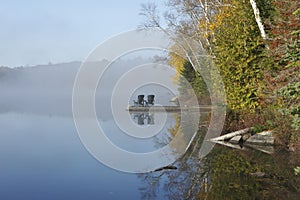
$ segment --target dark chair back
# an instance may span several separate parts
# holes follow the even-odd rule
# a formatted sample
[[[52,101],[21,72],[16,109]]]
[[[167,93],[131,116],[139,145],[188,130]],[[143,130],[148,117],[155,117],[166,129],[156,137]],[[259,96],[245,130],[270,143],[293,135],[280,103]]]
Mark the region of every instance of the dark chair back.
[[[140,105],[144,105],[144,95],[138,95],[138,104]]]
[[[155,95],[149,95],[147,96],[148,102],[148,104],[154,105],[154,99]]]

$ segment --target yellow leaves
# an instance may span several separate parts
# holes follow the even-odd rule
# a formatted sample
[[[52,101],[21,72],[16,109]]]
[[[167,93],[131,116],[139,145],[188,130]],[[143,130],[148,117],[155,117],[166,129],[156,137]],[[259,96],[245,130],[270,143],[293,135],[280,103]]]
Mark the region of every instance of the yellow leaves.
[[[199,24],[198,26],[200,30],[206,30],[201,32],[201,34],[203,38],[206,38],[213,37],[216,32],[223,26],[226,25],[225,21],[229,19],[232,13],[235,8],[229,5],[228,6],[224,6],[219,9],[218,12],[215,13],[214,16],[211,16],[211,20],[209,21],[208,21],[203,17],[200,21],[199,19]]]
[[[224,20],[230,17],[230,13],[226,10],[228,9],[225,9],[219,13],[215,15],[214,20],[215,21],[211,23],[210,26],[209,25],[211,31],[214,32],[219,28],[222,26]]]
[[[175,68],[176,72],[176,77],[175,75],[174,80],[177,84],[179,80],[179,78],[181,75],[181,71],[183,70],[184,62],[186,61],[185,58],[184,58],[176,53],[174,52],[178,52],[180,51],[179,47],[175,46],[174,46],[170,48],[172,49],[171,50],[169,54],[170,58],[169,65],[170,65]]]

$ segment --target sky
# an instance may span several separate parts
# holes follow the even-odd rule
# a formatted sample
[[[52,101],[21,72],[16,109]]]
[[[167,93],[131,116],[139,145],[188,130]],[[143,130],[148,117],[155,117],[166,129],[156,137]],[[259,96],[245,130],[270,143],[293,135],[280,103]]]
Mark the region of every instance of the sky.
[[[8,0],[10,1],[0,0],[0,66],[16,67],[21,66],[31,66],[41,64],[81,61],[85,59],[88,55],[97,45],[115,35],[123,32],[137,28],[144,20],[143,16],[139,15],[142,3],[153,2],[163,5],[164,0],[101,0],[80,0],[76,1],[68,0]]]

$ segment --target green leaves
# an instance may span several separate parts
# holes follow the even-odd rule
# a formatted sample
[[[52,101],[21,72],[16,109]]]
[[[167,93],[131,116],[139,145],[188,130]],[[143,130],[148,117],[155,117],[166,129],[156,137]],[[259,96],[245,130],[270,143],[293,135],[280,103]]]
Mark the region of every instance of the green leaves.
[[[285,98],[285,99],[289,100],[296,99],[294,100],[299,100],[300,96],[300,82],[294,82],[296,83],[291,83],[284,87],[280,89],[277,93],[278,94]]]
[[[285,115],[289,115],[292,119],[292,127],[296,130],[300,130],[300,82],[294,82],[296,83],[291,83],[277,91],[277,94],[281,96],[283,98],[285,105],[283,105],[282,113]],[[300,136],[300,135],[298,136],[299,138]]]
[[[182,70],[181,71],[181,76],[179,79],[179,83],[180,87],[179,90],[181,94],[182,95],[189,96],[192,91],[189,90],[193,89],[193,90],[199,98],[208,98],[209,95],[206,83],[205,82],[201,75],[196,72],[190,62],[186,61],[183,66]]]
[[[230,9],[224,8],[226,18],[216,18],[221,21],[215,23],[221,24],[218,28],[215,37],[214,49],[217,57],[216,62],[225,83],[228,104],[233,109],[244,109],[253,110],[259,106],[258,100],[262,89],[258,87],[263,85],[262,75],[264,63],[266,63],[267,58],[264,54],[264,47],[263,42],[260,37],[251,6],[249,2],[245,4],[237,0],[231,2],[235,7]]]

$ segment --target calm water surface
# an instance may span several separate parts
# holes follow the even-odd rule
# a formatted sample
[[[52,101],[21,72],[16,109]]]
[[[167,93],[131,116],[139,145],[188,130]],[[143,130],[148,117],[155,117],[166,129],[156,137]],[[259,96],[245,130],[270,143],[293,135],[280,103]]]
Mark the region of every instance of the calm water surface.
[[[206,131],[204,127],[200,129],[187,152],[176,162],[172,164],[174,169],[168,169],[142,174],[132,174],[120,172],[107,167],[96,160],[85,148],[78,137],[72,117],[72,90],[76,73],[80,63],[71,63],[45,67],[10,70],[6,69],[0,73],[0,89],[1,93],[0,104],[0,200],[20,200],[29,199],[46,200],[67,199],[80,200],[151,199],[289,199],[299,199],[300,193],[300,176],[294,175],[294,168],[300,165],[300,155],[275,148],[274,153],[270,155],[256,150],[238,150],[216,145],[209,155],[203,159],[199,159],[199,150]],[[127,135],[122,134],[112,119],[110,94],[118,78],[133,65],[129,63],[116,64],[111,71],[97,93],[95,105],[99,122],[107,135],[114,143],[123,148],[135,152],[147,152],[157,149],[170,142],[174,135],[178,130],[178,115],[169,113],[159,134],[148,140],[137,140]],[[131,105],[137,94],[156,94],[156,104],[168,105],[170,99],[176,95],[166,88],[155,85],[150,87],[139,88],[129,101]],[[160,115],[155,112],[153,116],[142,113],[137,113],[130,116],[133,122],[138,126],[155,126],[160,124]],[[187,144],[192,136],[188,132],[190,127],[188,123],[179,133],[183,135],[179,145]],[[106,94],[107,101],[102,101]],[[170,74],[170,80],[174,76]]]
[[[269,155],[255,150],[243,151],[230,149],[226,147],[216,146],[212,152],[205,159],[199,160],[197,156],[197,151],[201,143],[201,133],[205,133],[205,129],[199,131],[199,136],[184,157],[174,164],[177,168],[176,170],[165,170],[142,174],[130,174],[121,172],[108,168],[93,158],[82,145],[77,134],[72,118],[47,115],[38,115],[25,113],[8,112],[0,114],[0,162],[0,199],[205,199],[268,199],[272,198],[279,199],[299,199],[299,178],[293,173],[293,167],[299,164],[299,155],[289,153],[276,148],[274,155]],[[169,118],[169,126],[175,125],[173,121]],[[158,140],[154,140],[145,148],[154,148],[150,144]],[[256,172],[263,172],[264,176],[257,176]]]

